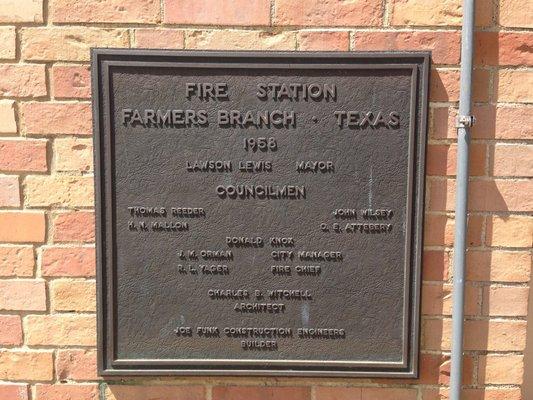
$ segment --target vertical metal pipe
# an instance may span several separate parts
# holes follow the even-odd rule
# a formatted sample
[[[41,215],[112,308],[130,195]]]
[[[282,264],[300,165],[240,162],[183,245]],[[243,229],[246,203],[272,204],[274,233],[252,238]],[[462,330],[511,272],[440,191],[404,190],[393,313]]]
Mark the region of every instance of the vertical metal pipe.
[[[471,113],[472,72],[473,57],[474,15],[475,0],[463,0],[463,16],[461,56],[460,91],[459,109],[457,123],[458,146],[456,188],[455,225],[454,258],[453,302],[451,355],[450,400],[461,400],[461,395],[463,348],[464,304],[465,269],[467,225],[467,207],[468,193],[470,128],[474,122]]]

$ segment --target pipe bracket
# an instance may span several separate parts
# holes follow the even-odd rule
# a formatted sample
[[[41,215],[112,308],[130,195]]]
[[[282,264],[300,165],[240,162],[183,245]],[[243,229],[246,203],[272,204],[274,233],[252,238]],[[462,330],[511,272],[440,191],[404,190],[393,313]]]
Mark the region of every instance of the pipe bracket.
[[[471,127],[475,124],[476,120],[476,118],[472,115],[458,115],[456,121],[456,128],[464,128]]]

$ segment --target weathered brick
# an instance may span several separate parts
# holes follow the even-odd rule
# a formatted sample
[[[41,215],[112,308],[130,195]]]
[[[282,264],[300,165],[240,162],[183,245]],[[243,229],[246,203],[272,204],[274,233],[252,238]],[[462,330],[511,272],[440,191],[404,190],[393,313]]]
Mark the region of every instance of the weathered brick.
[[[310,397],[310,387],[277,387],[255,386],[215,386],[212,390],[212,400],[264,400],[277,398],[281,399],[302,400],[308,400]]]
[[[17,346],[22,344],[22,329],[21,320],[20,316],[16,315],[0,315],[0,345]],[[1,395],[1,388],[0,393]]]
[[[366,50],[370,51],[387,50],[432,50],[432,63],[439,64],[455,64],[459,63],[460,57],[460,32],[456,31],[447,32],[437,31],[390,31],[386,32],[355,32],[355,50]]]
[[[512,107],[502,106],[495,107],[493,106],[479,106],[474,108],[474,114],[477,118],[477,121],[473,128],[472,133],[474,138],[493,139],[533,139],[533,107],[529,106]]]
[[[35,388],[36,400],[86,400],[98,400],[99,396],[98,387],[96,384],[37,384]]]
[[[512,144],[498,144],[493,147],[491,165],[488,167],[492,175],[496,176],[529,177],[533,177],[533,145],[526,145],[520,144],[516,145]]]
[[[187,32],[186,41],[188,49],[209,49],[232,50],[249,50],[253,49],[260,50],[294,50],[296,45],[295,32],[283,32],[275,33],[259,31],[243,30],[196,30]]]
[[[459,26],[462,22],[462,0],[448,0],[444,1],[438,0],[392,0],[391,25],[414,25],[427,26],[431,25],[442,26]],[[492,25],[492,13],[493,15],[491,0],[481,0],[476,3],[476,26],[488,26]]]
[[[52,309],[56,311],[79,311],[83,312],[96,310],[96,286],[94,281],[63,279],[59,279],[51,282],[50,287],[50,293]]]
[[[524,363],[522,355],[510,355],[496,355],[480,356],[478,370],[478,381],[483,384],[521,384],[524,372]]]
[[[57,351],[55,372],[58,380],[79,380],[83,381],[90,380],[98,380],[96,362],[96,351],[92,350],[60,350]]]
[[[0,245],[0,276],[13,277],[11,276],[24,277],[32,276],[35,263],[34,259],[33,246],[22,246]]]
[[[183,30],[173,29],[157,29],[139,28],[134,31],[135,47],[140,48],[152,48],[175,49],[183,49],[184,45],[184,39],[185,35]]]
[[[430,109],[430,120],[429,133],[432,139],[440,139],[455,138],[457,137],[455,125],[455,122],[457,114],[457,109],[452,107],[436,107]]]
[[[501,66],[510,65],[533,65],[533,53],[529,45],[533,40],[533,34],[528,32],[527,33],[513,32],[476,32],[475,37],[475,48],[474,53],[475,57],[474,62],[480,65],[497,65]]]
[[[96,320],[94,315],[84,314],[55,314],[51,315],[30,315],[26,317],[24,322],[26,342],[30,345],[61,346],[92,346],[96,345]]]
[[[456,175],[457,156],[457,145],[442,145],[429,145],[427,148],[427,158],[426,171],[427,175],[437,175],[439,176]],[[485,162],[487,153],[486,144],[475,143],[470,145],[469,160],[469,174],[473,176],[485,175]]]
[[[35,211],[0,211],[0,234],[0,242],[24,243],[25,242],[42,243],[45,239],[45,217],[43,212]]]
[[[21,54],[23,59],[28,60],[55,61],[55,60],[66,61],[90,61],[90,47],[128,47],[130,39],[126,30],[83,27],[41,27],[39,28],[25,28],[21,30]]]
[[[42,264],[41,269],[43,276],[87,277],[92,277],[95,273],[95,249],[92,247],[62,247],[51,246],[42,248]]]
[[[529,287],[513,287],[491,286],[483,288],[483,314],[493,316],[527,316],[528,304]]]
[[[451,315],[452,311],[452,285],[446,284],[424,284],[422,288],[422,313],[425,315]],[[465,315],[480,315],[481,305],[480,290],[476,287],[468,285],[465,290]]]
[[[531,256],[527,251],[479,250],[470,250],[467,254],[467,279],[474,281],[516,282],[528,282],[531,271]]]
[[[0,398],[7,400],[28,400],[28,384],[23,384],[7,383],[5,384],[0,384]]]
[[[424,242],[426,246],[449,246],[453,245],[454,239],[454,220],[452,216],[437,214],[427,214],[425,217]],[[469,246],[481,246],[481,239],[482,227],[484,219],[482,216],[473,215],[469,216],[468,225],[467,242]]]
[[[161,399],[168,400],[204,400],[205,396],[205,390],[201,385],[183,386],[169,386],[123,385],[109,385],[106,389],[106,400],[157,400]],[[214,396],[212,400],[217,400]],[[239,400],[235,398],[231,400]]]
[[[349,2],[342,2],[335,0],[275,0],[273,23],[274,25],[319,26],[377,26],[381,25],[383,16],[383,3],[370,0],[353,0]]]
[[[92,116],[90,103],[69,103],[65,102],[43,103],[29,102],[31,103],[21,103],[20,108],[21,117],[24,132],[28,134],[67,134],[90,135],[92,132]]]
[[[486,243],[490,246],[517,247],[531,247],[533,243],[533,218],[526,216],[494,216],[487,219],[486,236]]]
[[[361,398],[363,400],[417,400],[417,390],[412,388],[386,388],[366,387],[362,387]]]
[[[524,103],[529,102],[533,102],[533,71],[527,70],[500,70],[495,78],[494,87],[496,99],[501,102],[520,102]]]
[[[45,65],[17,64],[0,64],[0,95],[6,97],[39,97],[46,96],[47,92],[45,73]]]
[[[450,255],[447,251],[437,250],[425,250],[423,253],[423,260],[422,265],[423,269],[422,274],[424,281],[446,281],[449,277],[450,259]]]
[[[164,23],[195,25],[239,25],[243,26],[266,25],[270,24],[270,0],[234,0],[230,1],[210,0],[164,0]]]
[[[523,28],[533,28],[533,4],[528,0],[500,0],[499,5],[499,24],[504,27]]]
[[[0,133],[17,133],[17,126],[15,116],[15,102],[12,100],[0,100]]]
[[[0,3],[0,22],[5,23],[5,22],[12,23],[19,23],[23,22],[36,23],[43,22],[43,0],[2,0]]]
[[[53,0],[50,5],[50,12],[51,20],[55,23],[86,23],[90,22],[103,23],[156,23],[160,21],[160,0],[109,0],[105,1],[97,0],[88,0],[71,2],[71,0]]]
[[[67,138],[59,138],[54,141],[55,167],[55,171],[73,171],[84,172],[93,170],[93,158],[92,139],[87,139],[72,137]]]
[[[32,380],[47,381],[53,379],[53,358],[52,351],[5,350],[0,350],[0,379],[7,380]]]
[[[52,236],[54,242],[94,242],[95,217],[93,212],[75,211],[70,212],[64,212],[53,214],[52,219],[53,223]]]
[[[0,176],[0,207],[19,207],[21,203],[20,200],[20,196],[19,181],[18,176]],[[0,154],[0,158],[3,156]]]
[[[89,66],[75,66],[53,65],[52,72],[53,91],[55,99],[60,98],[70,99],[77,98],[90,98],[91,94],[91,83]]]
[[[472,211],[528,211],[532,209],[533,205],[533,182],[530,180],[510,180],[492,179],[490,180],[472,180],[469,185],[468,208]],[[430,187],[430,194],[429,205],[431,210],[436,211],[452,211],[455,207],[455,180],[436,180],[431,182]]]
[[[345,51],[349,50],[349,33],[344,31],[300,31],[297,35],[298,46],[299,50],[310,51],[317,51],[321,50],[330,51]]]
[[[30,280],[0,280],[0,310],[18,310],[41,311],[46,310],[46,290],[44,281]]]
[[[25,183],[25,191],[26,205],[32,207],[41,207],[56,206],[75,207],[92,206],[94,194],[93,178],[89,176],[43,175],[26,176]]]
[[[11,60],[15,59],[16,55],[16,37],[15,28],[6,26],[7,27],[0,27],[0,59],[4,59]]]
[[[47,140],[35,140],[25,139],[23,140],[0,140],[0,169],[11,172],[42,172],[47,171]]]

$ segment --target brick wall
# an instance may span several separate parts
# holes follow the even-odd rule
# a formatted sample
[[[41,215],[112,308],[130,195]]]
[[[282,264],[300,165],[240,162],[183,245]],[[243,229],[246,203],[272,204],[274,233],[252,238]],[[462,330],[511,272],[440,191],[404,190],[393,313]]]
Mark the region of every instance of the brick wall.
[[[224,400],[300,399],[327,400],[446,400],[449,370],[454,191],[456,152],[454,123],[459,91],[461,0],[0,0],[0,400]],[[357,50],[428,49],[433,51],[427,178],[427,191],[420,378],[416,380],[370,379],[203,378],[98,380],[95,370],[95,268],[89,50],[90,46],[207,49],[324,50],[353,51]],[[533,3],[529,0],[478,0],[474,89],[475,113],[478,119],[472,139],[466,328],[464,370],[465,400],[519,400],[521,395],[533,224]]]

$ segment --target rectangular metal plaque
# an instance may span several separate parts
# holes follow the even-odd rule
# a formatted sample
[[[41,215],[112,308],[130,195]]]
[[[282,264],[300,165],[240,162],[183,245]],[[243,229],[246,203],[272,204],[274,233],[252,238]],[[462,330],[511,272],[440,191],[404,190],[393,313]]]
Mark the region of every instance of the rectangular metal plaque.
[[[415,377],[417,373],[420,275],[429,54],[420,52],[382,53],[195,52],[94,49],[92,56],[97,223],[99,371],[103,375],[162,375],[185,374],[359,376]]]

